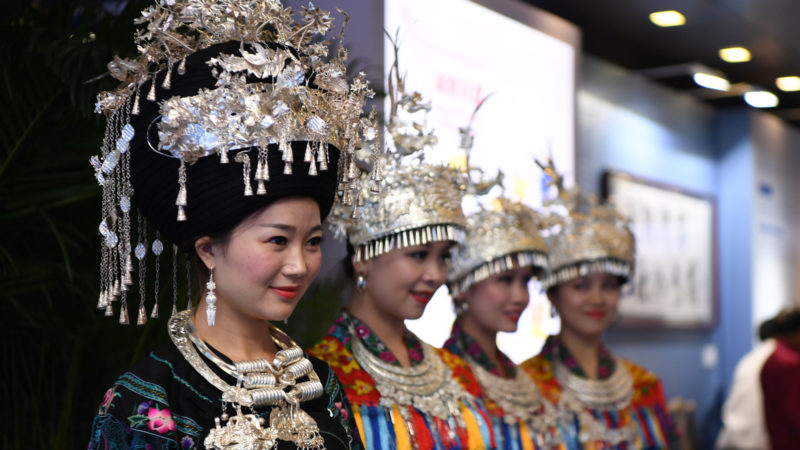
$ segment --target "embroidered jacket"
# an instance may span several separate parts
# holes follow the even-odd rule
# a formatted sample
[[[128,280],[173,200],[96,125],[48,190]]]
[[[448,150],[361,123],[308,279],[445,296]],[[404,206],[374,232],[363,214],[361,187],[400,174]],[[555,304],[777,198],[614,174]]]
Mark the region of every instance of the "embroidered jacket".
[[[634,445],[636,449],[666,449],[677,438],[678,434],[668,414],[661,381],[652,373],[629,361],[614,357],[605,346],[601,346],[598,373],[599,379],[605,379],[611,376],[617,365],[629,371],[633,380],[633,396],[630,405],[623,409],[611,409],[605,410],[585,409],[595,419],[610,429],[620,429],[632,423],[636,433]],[[562,394],[562,387],[555,375],[554,368],[555,358],[561,358],[561,362],[575,375],[584,377],[582,370],[574,358],[556,336],[549,336],[540,354],[522,363],[520,367],[528,373],[538,386],[543,396],[557,407]],[[559,427],[564,443],[563,447],[569,450],[590,449],[631,449],[624,443],[612,446],[605,442],[594,441],[582,444],[578,435],[582,426],[579,419],[576,415],[571,420],[559,422]]]
[[[187,362],[173,343],[169,342],[139,362],[129,371],[123,374],[106,393],[93,423],[90,438],[89,449],[185,449],[204,448],[203,441],[214,424],[214,419],[222,413],[221,392],[207,381]],[[338,381],[327,364],[312,357],[311,362],[323,385],[324,393],[320,398],[301,403],[301,407],[316,421],[327,449],[362,449],[355,427],[350,406]],[[296,449],[293,442],[279,440],[276,449]],[[270,407],[256,409],[257,413],[269,422]],[[236,381],[219,370],[218,375],[231,384]],[[211,368],[214,364],[207,360],[206,364]]]
[[[496,448],[494,432],[482,399],[482,392],[468,364],[462,359],[445,350],[436,350],[436,354],[448,367],[462,388],[473,396],[474,400],[460,402],[460,407],[465,423],[464,427],[459,426],[452,420],[446,421],[425,413],[414,407],[395,404],[389,407],[380,404],[381,396],[372,377],[361,367],[353,355],[348,327],[350,321],[369,352],[380,357],[385,362],[399,365],[395,358],[365,324],[343,312],[337,319],[323,340],[308,350],[309,354],[328,362],[343,385],[345,392],[353,407],[354,417],[364,445],[371,450],[395,449],[399,450],[420,449],[473,449]],[[423,360],[422,343],[414,334],[406,330],[405,339],[412,365],[419,364]],[[410,418],[406,421],[401,413],[401,408],[406,409]]]
[[[514,424],[510,424],[504,420],[504,410],[487,396],[485,402],[490,415],[498,449],[517,450],[529,450],[546,448],[543,443],[544,436],[539,435],[524,422],[518,421]],[[501,372],[473,338],[463,331],[458,325],[454,323],[450,336],[444,344],[445,349],[459,356],[468,356],[484,369],[493,375],[512,379],[517,375],[518,367],[503,353],[499,351],[499,358],[505,372]],[[540,407],[537,414],[545,414],[545,409]]]

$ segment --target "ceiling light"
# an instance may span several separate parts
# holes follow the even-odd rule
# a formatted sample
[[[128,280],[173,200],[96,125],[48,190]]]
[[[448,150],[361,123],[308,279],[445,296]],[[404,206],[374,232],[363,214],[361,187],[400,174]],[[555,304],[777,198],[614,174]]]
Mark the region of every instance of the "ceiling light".
[[[670,27],[684,25],[685,23],[685,18],[680,12],[673,10],[669,10],[667,11],[660,11],[651,13],[649,17],[650,17],[651,22],[661,27]]]
[[[751,91],[744,94],[744,99],[746,103],[753,107],[758,108],[767,108],[774,107],[778,105],[778,97],[774,94],[768,91]]]
[[[724,78],[719,76],[706,73],[698,72],[693,75],[693,79],[697,85],[710,89],[721,91],[729,91],[730,85],[729,81]]]
[[[719,49],[719,54],[720,58],[727,62],[732,63],[745,62],[751,60],[751,55],[749,50],[743,47],[731,47],[727,48]]]
[[[784,77],[780,77],[776,79],[776,83],[777,87],[783,91],[800,91],[800,77],[796,76],[786,76]]]

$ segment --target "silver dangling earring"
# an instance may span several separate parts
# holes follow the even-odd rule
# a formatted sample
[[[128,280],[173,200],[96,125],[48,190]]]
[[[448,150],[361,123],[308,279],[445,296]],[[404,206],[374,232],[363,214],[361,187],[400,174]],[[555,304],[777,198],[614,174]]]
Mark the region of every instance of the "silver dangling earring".
[[[207,293],[205,297],[206,305],[206,316],[208,325],[213,327],[215,325],[216,305],[216,298],[215,291],[216,285],[213,279],[214,268],[210,268],[210,276],[209,280],[206,284]]]
[[[551,309],[550,314],[551,318],[555,318],[558,314],[558,312],[556,308],[552,303],[551,305]]]
[[[460,302],[455,305],[456,315],[460,316],[466,313],[469,309],[469,305],[467,301],[463,301],[461,302]]]
[[[358,292],[362,293],[366,291],[367,284],[367,280],[366,276],[362,273],[358,273],[357,275],[356,282],[356,288]]]

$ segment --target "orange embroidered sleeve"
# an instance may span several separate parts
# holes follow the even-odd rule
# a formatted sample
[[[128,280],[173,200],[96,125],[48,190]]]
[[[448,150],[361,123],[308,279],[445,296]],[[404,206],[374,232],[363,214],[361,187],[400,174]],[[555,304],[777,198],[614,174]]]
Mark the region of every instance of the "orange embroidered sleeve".
[[[358,364],[351,352],[338,340],[330,336],[326,336],[316,345],[308,349],[308,353],[328,363],[345,389],[345,393],[352,404],[357,405],[376,405],[380,399],[380,395],[375,387],[375,383],[372,379]]]

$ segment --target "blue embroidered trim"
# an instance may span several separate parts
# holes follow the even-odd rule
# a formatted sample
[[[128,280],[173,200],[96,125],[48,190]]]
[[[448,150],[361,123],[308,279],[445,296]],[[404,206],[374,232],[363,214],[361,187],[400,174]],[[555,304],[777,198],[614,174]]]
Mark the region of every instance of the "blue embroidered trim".
[[[331,417],[335,418],[339,416],[339,410],[335,406],[336,398],[339,392],[339,385],[338,380],[335,375],[332,369],[328,366],[328,372],[325,389],[325,392],[328,396],[329,400],[327,408]]]
[[[165,405],[167,404],[167,398],[165,389],[157,384],[146,382],[130,372],[126,372],[118,379],[115,385],[124,387],[132,392],[150,400],[158,402]]]
[[[170,362],[162,359],[155,356],[154,353],[150,353],[150,357],[155,360],[168,366],[172,374],[173,378],[185,386],[189,389],[199,397],[209,403],[214,404],[215,402],[209,398],[201,394],[185,380],[176,374],[174,368]]]
[[[199,424],[190,418],[178,415],[173,415],[173,421],[175,422],[177,430],[184,434],[190,435],[195,437],[199,437],[204,430]]]
[[[349,349],[350,334],[346,327],[343,323],[341,325],[338,320],[337,320],[331,330],[329,330],[329,335],[340,341],[343,345]]]

